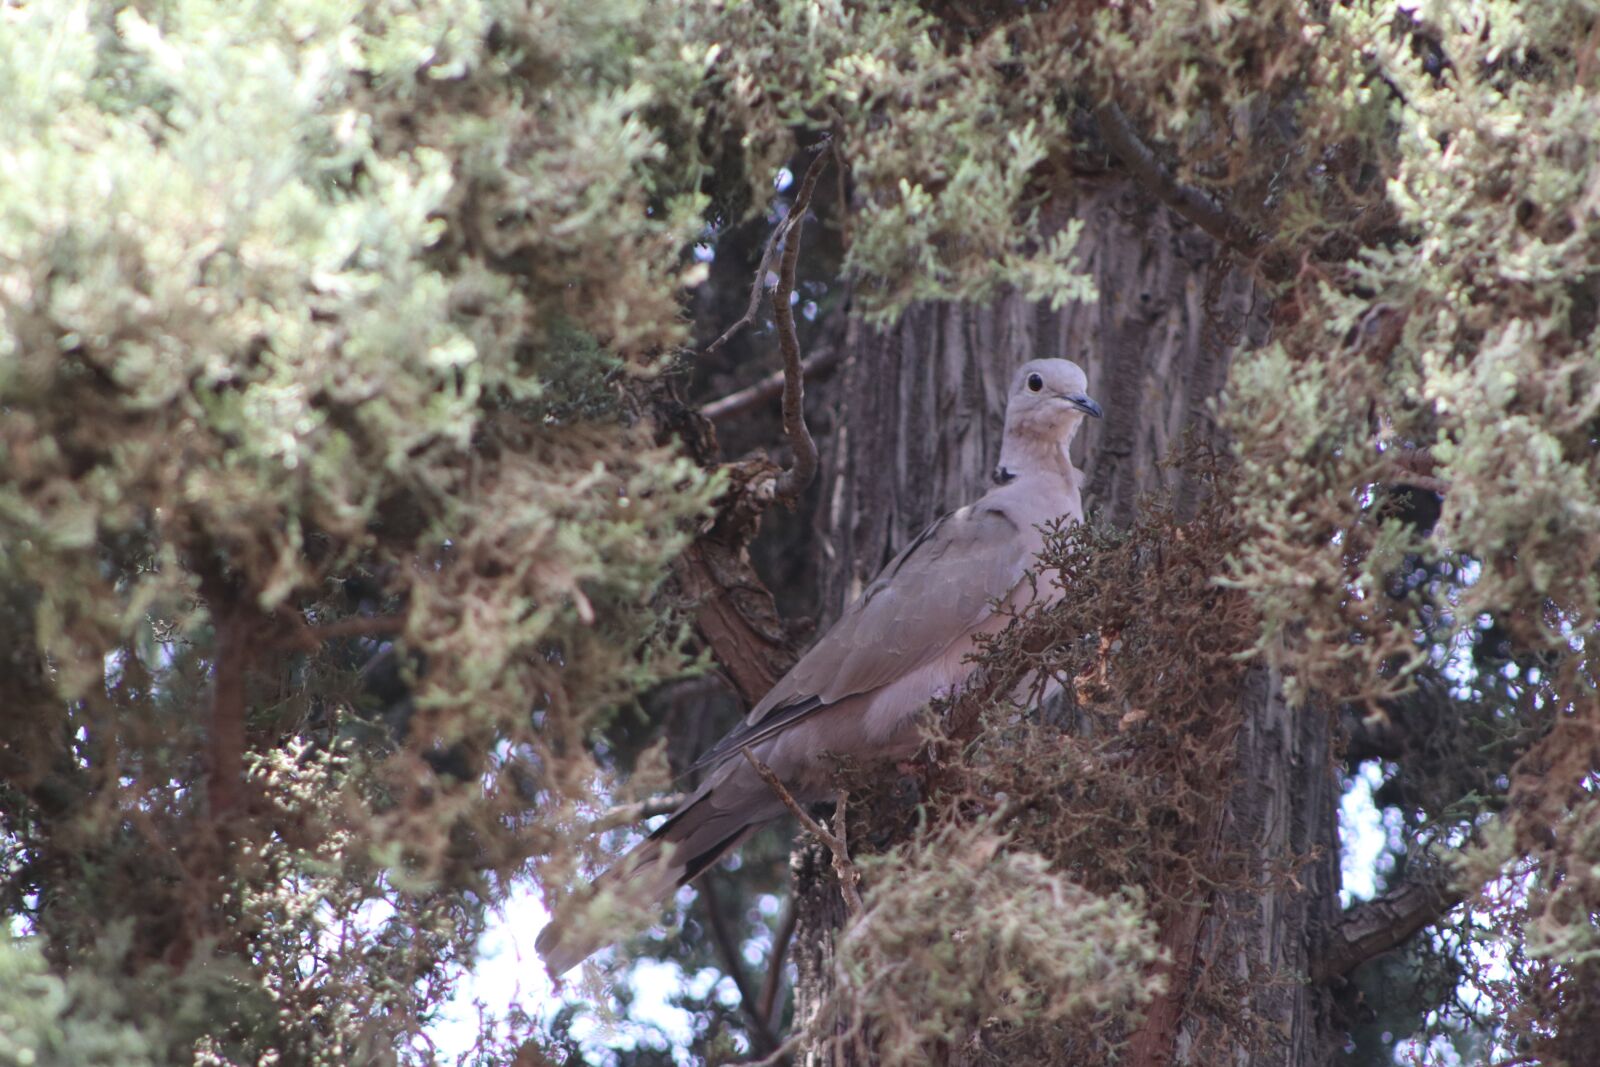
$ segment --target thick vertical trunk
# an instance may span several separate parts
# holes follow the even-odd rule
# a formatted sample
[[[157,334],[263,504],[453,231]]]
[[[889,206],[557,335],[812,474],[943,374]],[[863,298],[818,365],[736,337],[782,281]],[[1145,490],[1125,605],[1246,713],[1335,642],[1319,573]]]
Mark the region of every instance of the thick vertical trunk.
[[[1010,296],[985,307],[921,306],[882,333],[854,324],[847,342],[848,362],[834,385],[838,430],[828,444],[820,515],[824,614],[837,612],[929,519],[982,493],[997,456],[1005,391],[1014,368],[1030,358],[1065,357],[1082,365],[1106,415],[1077,438],[1074,458],[1086,475],[1085,505],[1118,525],[1130,520],[1139,495],[1164,486],[1174,491],[1181,506],[1198,490],[1157,465],[1186,432],[1215,437],[1210,407],[1223,385],[1231,344],[1263,334],[1264,316],[1251,281],[1218,260],[1213,242],[1125,183],[1086,194],[1072,209],[1084,224],[1079,253],[1100,290],[1098,302],[1054,309]],[[1208,901],[1188,928],[1165,931],[1175,964],[1172,994],[1154,1007],[1136,1046],[1144,1063],[1195,1062],[1219,1049],[1217,1034],[1205,1027],[1204,1009],[1183,997],[1185,975],[1200,966],[1237,973],[1246,1009],[1274,1039],[1272,1052],[1251,1057],[1242,1041],[1227,1063],[1322,1064],[1332,1056],[1322,995],[1296,981],[1305,969],[1307,944],[1337,908],[1336,792],[1322,717],[1291,714],[1264,670],[1239,695],[1248,717],[1240,737],[1240,780],[1218,832],[1234,844],[1244,843],[1262,870],[1263,891]],[[829,994],[830,939],[844,916],[827,861],[808,849],[796,858],[798,1019],[806,1019]],[[1300,891],[1266,888],[1265,871],[1298,856],[1318,856],[1298,872]],[[807,1054],[812,1064],[852,1063],[853,1052],[820,1043]]]

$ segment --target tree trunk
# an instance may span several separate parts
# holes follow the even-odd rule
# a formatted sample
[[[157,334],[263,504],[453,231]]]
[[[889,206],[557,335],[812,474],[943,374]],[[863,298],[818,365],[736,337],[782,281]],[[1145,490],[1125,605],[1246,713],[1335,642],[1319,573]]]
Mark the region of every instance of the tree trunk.
[[[1082,365],[1106,417],[1089,423],[1074,444],[1074,460],[1085,472],[1085,506],[1117,525],[1130,521],[1139,495],[1162,487],[1174,491],[1182,515],[1200,488],[1157,465],[1187,431],[1216,440],[1211,406],[1223,385],[1231,344],[1260,342],[1267,323],[1253,283],[1218,257],[1214,242],[1127,183],[1114,182],[1084,195],[1071,209],[1082,221],[1081,264],[1094,277],[1100,299],[1055,310],[1010,295],[987,307],[919,306],[881,333],[853,322],[847,342],[848,361],[833,387],[838,430],[826,444],[819,540],[824,615],[836,614],[930,519],[983,493],[998,455],[1005,393],[1015,367],[1030,358],[1065,357]],[[1315,857],[1297,870],[1298,886],[1214,899],[1187,924],[1170,922],[1162,934],[1174,962],[1170,993],[1149,1008],[1145,1024],[1129,1046],[1130,1063],[1196,1063],[1222,1049],[1227,1057],[1204,1062],[1310,1065],[1329,1062],[1333,1048],[1324,993],[1303,983],[1308,949],[1337,912],[1336,784],[1325,716],[1289,712],[1270,673],[1258,669],[1239,696],[1248,716],[1238,741],[1241,776],[1218,831],[1229,843],[1246,845],[1262,874],[1297,857]],[[831,942],[844,914],[828,859],[805,847],[796,858],[797,1025],[813,1016],[830,994]],[[1271,1035],[1271,1049],[1206,1028],[1206,1009],[1185,998],[1186,977],[1204,966],[1238,976],[1243,1011]],[[820,1041],[806,1051],[807,1064],[853,1064],[858,1053]]]

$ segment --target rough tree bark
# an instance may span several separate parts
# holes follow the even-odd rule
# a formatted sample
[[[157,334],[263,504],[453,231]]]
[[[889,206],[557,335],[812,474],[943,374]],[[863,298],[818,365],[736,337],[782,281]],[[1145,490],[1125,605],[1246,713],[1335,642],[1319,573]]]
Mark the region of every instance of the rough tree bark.
[[[1130,521],[1138,496],[1176,477],[1156,465],[1188,430],[1216,438],[1211,406],[1224,381],[1230,350],[1265,335],[1265,311],[1251,281],[1219,256],[1217,242],[1127,182],[1111,182],[1059,211],[1082,219],[1081,262],[1099,287],[1099,301],[1053,310],[1012,296],[982,307],[917,306],[886,332],[852,324],[834,390],[837,430],[825,443],[819,527],[824,614],[836,613],[927,521],[983,492],[997,455],[1006,385],[1015,367],[1031,357],[1065,357],[1081,364],[1106,415],[1077,438],[1074,459],[1086,474],[1085,505],[1121,525]],[[1303,981],[1337,912],[1336,788],[1326,716],[1289,713],[1271,674],[1261,669],[1238,695],[1248,719],[1239,739],[1240,777],[1219,832],[1231,843],[1245,844],[1262,872],[1263,891],[1212,899],[1187,923],[1163,932],[1175,964],[1171,995],[1155,1004],[1130,1050],[1130,1063],[1190,1063],[1206,1021],[1205,1008],[1185,998],[1186,977],[1202,967],[1250,978],[1247,1010],[1274,1039],[1270,1052],[1250,1054],[1241,1042],[1233,1064],[1313,1065],[1329,1062],[1335,1047],[1326,992]],[[807,1019],[829,995],[831,937],[844,916],[828,858],[804,845],[796,856],[797,1022]],[[1295,857],[1310,857],[1288,889],[1267,888],[1265,871]],[[820,1043],[803,1053],[807,1064],[848,1065],[853,1052]],[[1180,509],[1198,487],[1175,484]]]

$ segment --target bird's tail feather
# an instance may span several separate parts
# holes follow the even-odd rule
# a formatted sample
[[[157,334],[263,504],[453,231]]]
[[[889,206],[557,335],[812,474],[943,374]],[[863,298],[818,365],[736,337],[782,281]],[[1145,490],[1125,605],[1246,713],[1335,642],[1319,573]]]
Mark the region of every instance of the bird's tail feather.
[[[568,901],[536,939],[536,948],[552,974],[561,975],[601,948],[617,940],[681,886],[705,871],[756,828],[746,813],[715,810],[707,793],[689,803],[597,879],[585,899]]]

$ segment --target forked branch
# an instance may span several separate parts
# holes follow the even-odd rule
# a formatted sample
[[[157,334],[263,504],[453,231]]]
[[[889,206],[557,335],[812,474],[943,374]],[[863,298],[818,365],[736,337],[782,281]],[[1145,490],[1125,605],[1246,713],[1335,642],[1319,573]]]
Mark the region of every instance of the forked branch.
[[[845,830],[845,818],[847,794],[843,789],[837,793],[833,830],[826,828],[804,810],[771,769],[757,758],[749,747],[745,746],[740,751],[762,779],[797,819],[804,829],[829,849],[847,910],[852,918],[859,915],[864,907],[858,891],[860,876],[850,858]]]
[[[786,906],[774,936],[766,974],[760,994],[759,1009],[769,1026],[776,1027],[778,1020],[778,995],[783,976],[785,956],[797,926],[798,912],[792,897]]]
[[[730,340],[746,327],[754,323],[765,287],[765,280],[776,248],[794,216],[792,212],[784,221],[775,226],[765,245],[754,275],[746,309],[743,315],[726,329],[706,350],[707,355],[716,353]]]

